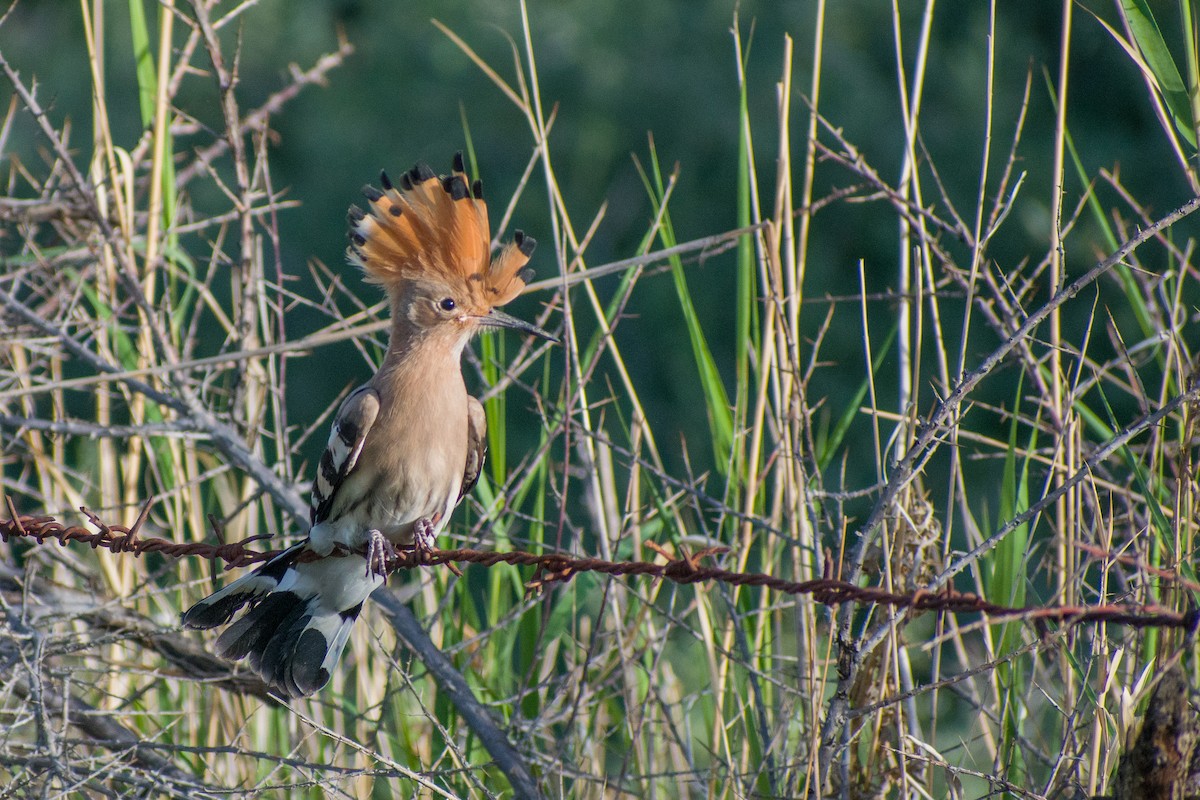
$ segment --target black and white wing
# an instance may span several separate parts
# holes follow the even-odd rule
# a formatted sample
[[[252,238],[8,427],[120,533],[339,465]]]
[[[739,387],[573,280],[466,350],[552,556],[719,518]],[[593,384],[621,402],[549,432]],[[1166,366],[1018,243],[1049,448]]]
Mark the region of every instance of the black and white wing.
[[[481,403],[474,397],[468,396],[467,457],[464,473],[459,495],[459,500],[469,492],[476,484],[481,473],[486,456],[487,446],[486,432],[487,428],[485,412]]]
[[[315,525],[327,519],[340,486],[356,466],[367,437],[379,413],[380,401],[378,391],[365,384],[349,395],[340,407],[334,420],[326,449],[322,457],[313,483],[310,510],[311,523]]]

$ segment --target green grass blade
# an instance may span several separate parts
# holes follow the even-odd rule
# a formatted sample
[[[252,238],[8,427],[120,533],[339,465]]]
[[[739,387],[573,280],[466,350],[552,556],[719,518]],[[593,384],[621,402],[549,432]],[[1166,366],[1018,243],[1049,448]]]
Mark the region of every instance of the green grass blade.
[[[688,288],[682,260],[676,255],[668,260],[702,387],[709,424],[716,469],[722,474],[728,474],[733,440],[733,416],[727,393],[714,360]],[[665,189],[656,151],[651,139],[650,150],[651,166],[649,175],[638,165],[639,171],[652,201],[658,206],[665,202]],[[672,248],[678,244],[668,211],[663,209],[659,237],[664,248]]]
[[[129,0],[129,8],[131,39],[138,90],[139,105],[143,127],[153,126],[155,115],[155,100],[157,93],[157,79],[152,47],[142,0]]]
[[[737,270],[735,338],[736,370],[736,405],[739,428],[743,426],[750,394],[749,353],[759,349],[757,307],[754,301],[757,278],[754,237],[748,234],[739,238],[737,249]],[[747,92],[744,84],[739,94],[739,130],[745,133],[738,137],[737,208],[738,226],[744,228],[752,224],[752,213],[750,171],[752,154],[747,145],[750,126]],[[735,465],[735,471],[741,473],[740,465]]]
[[[1196,146],[1195,120],[1192,115],[1191,103],[1182,78],[1149,5],[1145,0],[1121,0],[1121,10],[1133,38],[1139,49],[1178,131],[1195,150]]]
[[[1001,694],[1001,762],[1007,764],[1005,775],[1008,780],[1019,780],[1025,776],[1026,770],[1020,743],[1026,713],[1025,708],[1027,669],[1023,658],[1000,663],[997,668],[997,679]],[[999,543],[985,563],[990,561],[987,582],[987,595],[990,601],[1012,606],[1023,606],[1026,601],[1026,561],[1029,543],[1029,526],[1027,522],[1017,527]],[[1000,518],[1008,521],[1029,508],[1029,453],[1035,452],[1038,426],[1031,425],[1025,456],[1018,460],[1019,413],[1024,382],[1020,379],[1017,389],[1001,481]],[[1014,621],[1000,624],[995,656],[1000,659],[1011,654],[1019,647],[1023,623]]]

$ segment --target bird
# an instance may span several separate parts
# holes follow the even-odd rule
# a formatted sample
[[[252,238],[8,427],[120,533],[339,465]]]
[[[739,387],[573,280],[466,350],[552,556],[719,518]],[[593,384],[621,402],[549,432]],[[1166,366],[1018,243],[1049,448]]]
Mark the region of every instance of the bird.
[[[486,455],[486,422],[482,404],[466,392],[460,357],[471,338],[483,328],[509,328],[553,342],[558,340],[544,329],[498,310],[522,292],[534,273],[528,266],[536,240],[519,230],[493,257],[487,209],[480,181],[469,182],[461,152],[454,154],[451,174],[441,177],[421,161],[394,183],[383,171],[379,187],[364,186],[367,209],[350,206],[347,261],[386,293],[391,317],[388,350],[373,377],[341,402],[312,485],[308,536],[189,608],[181,617],[185,628],[208,629],[227,625],[215,641],[218,654],[231,661],[243,660],[282,698],[305,697],[319,691],[328,682],[368,596],[386,581],[386,563],[400,545],[430,550],[458,503],[477,481]]]

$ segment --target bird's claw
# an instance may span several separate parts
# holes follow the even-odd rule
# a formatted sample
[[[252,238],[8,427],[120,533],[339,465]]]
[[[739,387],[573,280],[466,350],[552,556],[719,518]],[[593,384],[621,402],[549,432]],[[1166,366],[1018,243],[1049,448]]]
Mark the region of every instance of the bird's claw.
[[[421,518],[414,523],[412,548],[415,557],[423,563],[431,563],[423,560],[429,558],[436,549],[436,526],[432,521],[426,518]],[[447,560],[439,562],[444,564],[455,576],[462,577],[462,571],[452,562]]]
[[[426,554],[435,549],[436,541],[436,534],[434,525],[428,518],[420,518],[414,523],[413,532],[413,549],[419,554]]]
[[[378,530],[372,529],[369,534],[366,552],[367,570],[368,577],[374,575],[386,579],[388,572],[388,561],[396,557],[397,553],[391,542]]]

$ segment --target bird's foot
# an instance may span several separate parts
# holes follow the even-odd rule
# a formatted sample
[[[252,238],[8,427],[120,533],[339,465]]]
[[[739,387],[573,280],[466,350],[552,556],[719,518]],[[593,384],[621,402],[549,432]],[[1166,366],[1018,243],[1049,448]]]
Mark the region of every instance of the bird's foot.
[[[414,555],[420,562],[431,563],[426,560],[436,549],[436,528],[434,522],[426,518],[420,518],[414,523],[413,532],[413,542],[412,546]],[[462,571],[451,561],[443,561],[444,565],[456,576],[462,577]]]
[[[387,568],[389,559],[394,559],[397,555],[396,549],[388,539],[378,530],[373,529],[368,532],[368,541],[366,550],[367,572],[368,577],[375,575],[386,579],[388,572]]]
[[[413,530],[413,548],[415,552],[421,555],[425,555],[435,549],[436,541],[436,533],[434,525],[429,519],[424,517],[419,519],[414,523]]]

